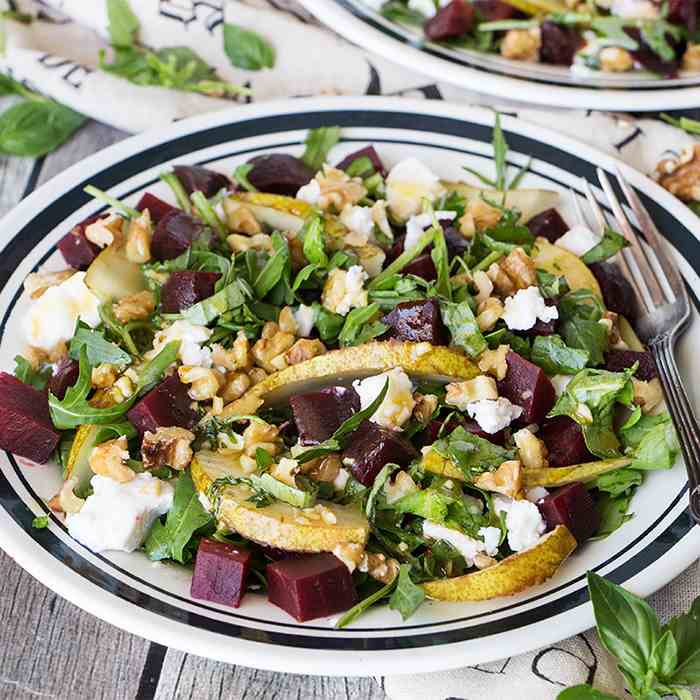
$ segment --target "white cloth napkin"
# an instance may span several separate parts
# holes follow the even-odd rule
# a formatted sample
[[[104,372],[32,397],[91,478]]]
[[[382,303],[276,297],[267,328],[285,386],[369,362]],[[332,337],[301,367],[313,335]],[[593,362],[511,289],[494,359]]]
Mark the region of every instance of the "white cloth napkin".
[[[188,46],[215,68],[222,79],[251,86],[254,100],[326,94],[378,94],[443,99],[473,104],[494,104],[489,98],[428,79],[359,49],[318,25],[292,0],[206,0],[131,0],[131,7],[141,23],[140,41],[149,47]],[[38,18],[28,26],[6,21],[6,55],[0,59],[0,68],[84,114],[132,133],[185,117],[230,106],[232,101],[154,87],[140,87],[98,70],[98,50],[108,47],[105,0],[17,0],[13,6]],[[554,699],[564,686],[588,681],[622,697],[623,689],[614,662],[599,645],[596,634],[591,631],[537,652],[449,672],[383,678],[384,687],[391,700],[467,700]],[[676,152],[692,141],[688,135],[659,121],[593,112],[530,109],[527,105],[499,102],[497,106],[523,119],[564,132],[619,157],[648,174],[664,154]],[[260,33],[274,45],[277,56],[274,69],[254,72],[233,68],[223,50],[222,21],[236,23]],[[700,594],[700,571],[695,565],[650,600],[663,619],[687,610],[693,599]]]

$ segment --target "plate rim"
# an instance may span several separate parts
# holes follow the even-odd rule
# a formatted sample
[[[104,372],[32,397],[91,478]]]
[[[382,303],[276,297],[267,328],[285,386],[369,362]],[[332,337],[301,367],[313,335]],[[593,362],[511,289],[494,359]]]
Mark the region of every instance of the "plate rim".
[[[396,64],[430,77],[439,82],[447,82],[460,88],[502,99],[507,94],[509,100],[551,107],[639,112],[657,112],[661,103],[664,110],[693,109],[700,103],[700,85],[650,89],[634,88],[621,89],[582,87],[535,81],[492,72],[456,63],[389,36],[361,18],[338,0],[299,0],[303,7],[325,26],[330,27],[345,39]]]
[[[297,649],[227,637],[212,631],[197,629],[146,610],[135,619],[133,605],[96,586],[65,565],[58,572],[43,548],[1,508],[0,524],[10,523],[0,528],[0,546],[30,574],[70,601],[94,615],[130,632],[165,645],[218,660],[281,671],[337,675],[364,675],[385,674],[388,666],[395,673],[409,673],[414,670],[405,662],[420,652],[425,671],[452,668],[464,665],[464,646],[474,644],[472,640],[416,649],[362,651]],[[332,97],[287,100],[237,107],[181,121],[157,132],[153,131],[128,138],[77,163],[44,184],[3,218],[4,230],[16,231],[41,207],[42,197],[64,194],[69,187],[105,167],[113,167],[125,158],[137,152],[201,130],[229,123],[285,114],[344,110],[391,111],[466,120],[490,126],[494,115],[489,109],[401,98],[361,97],[348,98]],[[633,184],[654,197],[697,238],[697,219],[685,206],[642,174],[614,158],[563,135],[515,117],[502,115],[503,128],[538,141],[554,143],[561,150],[574,152],[582,159],[595,162],[609,170],[617,162]],[[512,632],[490,635],[488,647],[479,653],[469,648],[468,663],[476,663],[524,652],[581,631],[593,624],[592,612],[588,603],[548,619],[556,633],[537,637],[523,645]],[[636,592],[647,595],[668,582],[691,563],[687,551],[700,545],[700,528],[693,528],[665,556],[630,579]],[[320,652],[325,659],[320,670],[310,657],[317,657]],[[648,576],[651,569],[659,569],[657,576]],[[79,591],[88,591],[92,594],[81,597]]]

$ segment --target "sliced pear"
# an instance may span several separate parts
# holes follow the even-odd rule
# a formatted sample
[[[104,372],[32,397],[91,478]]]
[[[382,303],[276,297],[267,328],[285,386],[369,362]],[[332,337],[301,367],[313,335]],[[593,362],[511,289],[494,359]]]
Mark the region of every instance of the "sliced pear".
[[[241,398],[227,405],[222,416],[245,415],[255,412],[264,403],[279,404],[300,391],[312,391],[327,384],[331,380],[337,384],[382,372],[395,367],[400,367],[409,374],[430,381],[446,382],[457,379],[469,379],[481,374],[475,364],[461,352],[444,346],[434,346],[426,342],[418,343],[387,341],[369,343],[359,346],[335,350],[292,366],[270,375],[250,390]]]
[[[74,492],[81,497],[86,497],[91,478],[95,475],[89,464],[89,458],[93,448],[97,445],[97,437],[101,426],[86,424],[78,426],[67,460],[65,472],[65,479],[75,479]]]
[[[543,582],[554,575],[564,561],[576,548],[576,540],[565,526],[559,525],[552,531],[543,536],[535,546],[512,555],[486,569],[458,577],[433,581],[422,584],[426,594],[433,599],[448,601],[478,601],[499,597],[513,595]]]
[[[630,323],[624,316],[618,316],[618,326],[621,339],[627,344],[630,349],[638,352],[642,352],[646,350]]]
[[[288,196],[265,193],[254,193],[245,192],[232,195],[231,199],[245,203],[258,221],[273,229],[296,232],[300,230],[303,225],[305,218],[309,216],[313,210],[312,206],[306,202]]]
[[[552,274],[565,277],[571,290],[582,289],[589,289],[602,300],[602,294],[597,280],[586,264],[576,255],[565,249],[550,243],[545,238],[537,237],[532,253],[532,257],[536,266]]]
[[[461,481],[466,481],[465,475],[452,461],[440,455],[437,451],[430,449],[424,453],[421,461],[421,465],[424,470],[448,478],[455,479]]]
[[[317,552],[332,551],[337,544],[348,543],[366,544],[369,534],[369,524],[364,514],[357,505],[344,506],[330,503],[324,505],[335,518],[334,523],[321,519],[313,520],[301,509],[282,502],[275,502],[269,506],[259,507],[248,501],[252,493],[243,485],[223,487],[217,519],[224,525],[246,538],[265,545],[291,551]],[[234,456],[206,451],[196,453],[191,465],[191,473],[197,491],[206,495],[211,483],[222,477],[246,477]]]
[[[555,14],[564,13],[568,11],[567,6],[554,0],[503,0],[508,4],[530,15]]]
[[[85,280],[86,285],[104,302],[120,299],[142,291],[146,289],[146,281],[143,275],[139,264],[129,261],[126,256],[123,248],[110,245],[99,253],[87,269]]]
[[[535,189],[517,189],[507,192],[505,203],[506,207],[517,208],[522,214],[521,222],[525,223],[538,214],[557,205],[559,194],[554,191]],[[449,190],[455,191],[462,195],[469,202],[473,201],[482,197],[500,204],[503,199],[503,192],[493,189],[483,189],[460,182],[443,181],[443,185]]]

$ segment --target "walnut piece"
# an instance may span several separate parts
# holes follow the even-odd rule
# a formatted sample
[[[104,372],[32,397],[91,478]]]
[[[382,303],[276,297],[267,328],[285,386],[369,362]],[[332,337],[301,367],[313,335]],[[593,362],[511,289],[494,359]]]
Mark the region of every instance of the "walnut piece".
[[[230,402],[242,397],[252,384],[251,380],[245,372],[238,371],[228,372],[225,377],[225,383],[221,391],[221,396],[226,403]]]
[[[513,434],[513,438],[517,447],[520,461],[523,467],[529,469],[536,469],[548,467],[548,451],[543,441],[539,439],[531,432],[527,428],[523,428]]]
[[[114,214],[110,214],[109,216],[99,219],[85,227],[85,237],[91,242],[101,248],[107,247],[115,242],[119,243],[122,237],[122,228],[124,220],[121,216]]]
[[[250,236],[238,234],[232,234],[228,236],[226,240],[232,252],[242,252],[252,250],[272,252],[273,248],[271,236],[261,233]]]
[[[510,346],[506,344],[500,344],[496,350],[485,350],[480,356],[478,360],[478,366],[481,371],[485,373],[490,374],[499,380],[504,379],[508,371],[507,356],[510,350]]]
[[[428,423],[437,407],[438,401],[437,395],[429,394],[424,395],[419,393],[417,393],[413,396],[415,403],[413,411],[413,417],[420,423],[424,425]]]
[[[524,61],[537,62],[539,59],[539,51],[541,44],[541,38],[539,26],[528,29],[512,29],[507,31],[501,43],[500,50],[502,56],[506,58]]]
[[[489,204],[481,198],[477,198],[469,203],[468,211],[473,220],[474,226],[476,231],[480,231],[491,228],[496,225],[503,215],[501,210]]]
[[[495,297],[490,297],[477,306],[477,322],[481,331],[488,331],[492,329],[503,315],[504,311],[504,306],[502,301]]]
[[[516,291],[515,286],[508,275],[501,268],[498,263],[492,263],[488,269],[487,274],[497,292],[502,296],[505,297],[512,295]]]
[[[111,387],[116,381],[118,377],[117,367],[115,365],[107,363],[103,363],[92,369],[91,378],[91,383],[94,389],[103,389]]]
[[[148,262],[151,258],[151,252],[150,248],[153,229],[149,210],[145,209],[138,218],[132,219],[129,225],[125,250],[127,259],[133,262],[141,264]]]
[[[196,437],[193,433],[181,427],[158,427],[155,433],[147,431],[144,436],[141,449],[144,467],[149,470],[167,466],[177,470],[183,470],[190,464],[193,454],[190,445]]]
[[[226,217],[228,228],[233,231],[248,236],[253,236],[262,232],[262,228],[249,207],[245,204],[230,198],[225,198],[223,202],[223,207]]]
[[[182,383],[191,385],[190,389],[188,393],[189,397],[196,401],[202,401],[213,399],[218,393],[225,380],[222,374],[218,371],[197,366],[191,366],[185,365],[178,368],[178,375]]]
[[[671,158],[660,161],[656,168],[656,172],[659,184],[677,197],[684,201],[700,200],[700,143],[683,150],[678,158]]]
[[[397,577],[399,570],[399,565],[398,561],[392,558],[387,558],[383,553],[367,553],[366,551],[358,565],[358,570],[367,573],[373,578],[385,584],[391,583]]]
[[[284,357],[288,365],[294,365],[326,353],[326,346],[318,339],[313,339],[301,338],[295,342],[293,346],[285,353]]]
[[[450,383],[446,385],[446,390],[445,403],[456,408],[461,411],[466,411],[468,403],[486,399],[494,400],[498,398],[498,393],[495,380],[491,377],[481,375],[472,379],[459,382]]]
[[[92,449],[89,458],[89,466],[95,474],[111,478],[120,483],[125,483],[135,479],[136,473],[125,464],[129,457],[127,441],[125,435],[98,445]]]
[[[155,308],[155,299],[153,293],[147,290],[135,294],[124,297],[113,304],[113,311],[116,318],[120,323],[127,323],[134,320],[143,320],[148,318]]]
[[[335,546],[332,553],[343,562],[351,573],[358,567],[364,556],[364,545],[359,543],[342,543]]]
[[[260,366],[269,372],[274,372],[286,368],[286,361],[284,358],[284,353],[291,348],[295,341],[295,337],[293,333],[286,333],[279,330],[279,325],[273,322],[267,322],[263,328],[260,339],[253,346],[251,352],[256,364]]]
[[[518,247],[513,250],[507,257],[500,262],[500,266],[510,279],[517,290],[524,289],[537,284],[537,279],[535,263],[530,257],[522,248]]]
[[[475,480],[475,484],[478,488],[502,494],[512,498],[516,498],[521,494],[523,486],[521,464],[519,460],[510,460],[502,463],[494,472],[485,472],[479,475]]]
[[[317,204],[322,210],[330,210],[340,213],[347,204],[354,204],[363,198],[368,193],[360,178],[351,178],[344,172],[325,164],[322,172],[315,176],[320,188],[320,194]]]

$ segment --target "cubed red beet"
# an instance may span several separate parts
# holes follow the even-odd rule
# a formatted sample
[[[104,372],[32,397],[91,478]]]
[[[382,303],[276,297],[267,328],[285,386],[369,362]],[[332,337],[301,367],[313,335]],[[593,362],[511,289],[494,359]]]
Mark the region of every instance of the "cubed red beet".
[[[495,444],[503,446],[505,442],[505,432],[502,430],[492,434],[484,432],[476,421],[462,417],[458,418],[454,416],[451,417],[447,426],[442,432],[442,437],[446,437],[455,429],[460,426],[470,433],[487,440]],[[424,440],[425,444],[430,445],[440,438],[440,431],[445,421],[438,419],[434,419],[426,426]]]
[[[665,38],[668,44],[676,50],[676,58],[670,61],[662,59],[645,41],[641,32],[637,27],[624,27],[623,30],[634,40],[638,43],[639,49],[630,52],[633,58],[640,63],[643,67],[652,72],[667,78],[673,78],[677,77],[680,64],[679,45],[669,32],[665,34]]]
[[[78,224],[65,236],[61,239],[57,245],[67,264],[71,267],[80,270],[86,269],[96,257],[100,251],[99,247],[89,241],[85,236],[85,227],[101,218],[101,214],[89,218]]]
[[[473,4],[483,22],[489,22],[513,19],[524,16],[522,12],[518,11],[515,7],[500,0],[474,0]]]
[[[186,192],[190,194],[196,191],[200,191],[208,198],[216,194],[223,188],[228,188],[230,184],[230,180],[223,174],[203,167],[197,166],[175,165],[173,169],[175,175],[181,183]]]
[[[0,394],[2,398],[0,405],[0,448],[39,463],[45,463],[52,456],[61,436],[54,428],[50,418],[47,395],[13,376],[4,372],[0,372]]]
[[[640,313],[637,299],[634,289],[617,264],[612,262],[599,262],[588,265],[600,286],[606,308],[611,311],[623,315],[628,319],[636,319]]]
[[[401,271],[402,274],[411,274],[422,278],[427,281],[434,281],[437,277],[437,272],[430,254],[424,254],[417,257],[410,263],[404,267]]]
[[[299,159],[287,154],[269,154],[255,157],[248,162],[254,166],[248,174],[248,181],[257,189],[264,192],[286,195],[294,197],[299,189],[313,178],[315,173]]]
[[[302,445],[315,445],[329,438],[342,423],[360,409],[360,397],[354,389],[340,386],[333,386],[316,391],[292,396],[289,401]]]
[[[552,21],[544,21],[541,27],[541,39],[540,58],[542,62],[557,65],[571,65],[575,54],[585,43],[580,33],[571,27],[564,27]]]
[[[649,352],[640,352],[629,350],[612,350],[607,353],[605,358],[606,362],[605,367],[608,370],[614,372],[620,372],[632,366],[636,362],[640,363],[634,376],[641,380],[648,381],[657,377],[657,370],[654,359]]]
[[[178,208],[162,200],[153,194],[147,192],[142,195],[136,207],[137,211],[142,211],[148,208],[152,223],[156,224],[167,214],[173,211],[178,211]]]
[[[548,463],[551,468],[562,467],[588,462],[596,459],[587,449],[581,426],[568,416],[556,416],[545,421],[536,435],[544,442],[548,452]]]
[[[246,583],[252,556],[248,550],[231,544],[211,539],[205,538],[200,541],[197,551],[190,592],[191,597],[238,608],[246,589]]]
[[[696,31],[698,22],[697,21],[698,9],[696,0],[669,0],[668,9],[668,20],[673,23],[685,26],[690,34]]]
[[[403,438],[396,432],[379,425],[371,421],[364,421],[360,426],[350,437],[349,444],[345,449],[342,455],[343,463],[348,460],[352,474],[359,482],[366,486],[371,486],[380,470],[388,463],[394,463],[403,467],[407,466],[418,454],[412,444]]]
[[[58,362],[53,372],[48,384],[48,390],[59,399],[63,399],[67,390],[76,383],[79,375],[79,363],[69,357],[65,357]]]
[[[382,322],[389,326],[388,336],[397,340],[413,342],[428,342],[434,345],[447,345],[447,333],[441,318],[439,305],[436,299],[409,301],[400,303],[388,314],[382,318]]]
[[[375,171],[385,176],[387,172],[380,158],[372,144],[352,153],[346,157],[337,164],[336,168],[340,170],[345,170],[357,159],[365,157],[369,159],[374,167]]]
[[[191,246],[193,242],[201,236],[205,228],[202,223],[179,209],[169,212],[158,222],[153,235],[151,247],[154,257],[160,261],[176,258]]]
[[[167,281],[161,289],[161,301],[163,313],[176,313],[191,306],[196,303],[213,295],[216,282],[220,276],[220,273],[184,270],[171,273]]]
[[[537,505],[550,530],[559,525],[565,525],[576,539],[579,544],[590,538],[596,532],[600,525],[600,516],[590,495],[583,483],[575,482],[557,489],[539,501]]]
[[[565,234],[570,228],[556,209],[551,208],[533,217],[527,224],[529,231],[536,237],[543,237],[552,243]]]
[[[520,417],[517,421],[519,425],[540,424],[555,402],[556,396],[553,385],[542,369],[513,351],[508,351],[507,358],[508,371],[504,379],[498,382],[498,389],[499,395],[509,399],[512,403],[522,407],[523,411]]]
[[[461,36],[469,32],[473,27],[476,13],[473,5],[465,0],[454,0],[442,8],[431,18],[424,23],[424,32],[428,39],[435,41],[440,41]]]
[[[533,327],[527,330],[522,332],[522,334],[528,337],[544,336],[553,335],[556,331],[558,320],[556,319],[546,322],[538,319]],[[544,305],[556,307],[557,303],[556,299],[547,298]]]
[[[189,429],[195,424],[197,414],[189,405],[193,402],[188,395],[187,385],[181,383],[177,375],[170,375],[149,392],[128,411],[127,418],[142,436],[146,431],[155,432],[158,427],[178,426]]]
[[[303,558],[285,559],[268,564],[266,568],[269,601],[284,610],[299,622],[323,617],[347,610],[357,602],[357,595],[350,572],[343,562],[330,553],[321,553],[307,556]]]

